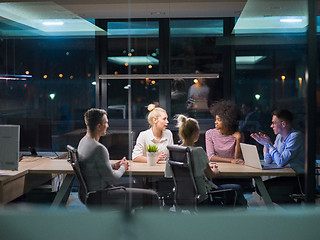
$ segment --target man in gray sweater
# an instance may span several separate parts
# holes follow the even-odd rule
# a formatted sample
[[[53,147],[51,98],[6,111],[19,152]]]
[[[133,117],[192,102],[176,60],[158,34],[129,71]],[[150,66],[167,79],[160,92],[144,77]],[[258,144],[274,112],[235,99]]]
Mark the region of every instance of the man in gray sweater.
[[[107,112],[101,109],[92,108],[85,113],[84,117],[87,128],[87,134],[79,141],[78,150],[80,169],[88,188],[88,191],[96,191],[112,187],[116,184],[117,180],[121,178],[125,171],[128,170],[129,163],[125,157],[115,163],[111,163],[109,157],[109,153],[106,147],[99,142],[100,137],[106,135],[107,128],[109,127],[108,123]],[[108,191],[103,195],[103,199],[101,199],[102,205],[111,206],[129,207],[131,209],[142,206],[159,206],[159,202],[157,193],[151,190],[134,188],[125,188],[121,189]]]

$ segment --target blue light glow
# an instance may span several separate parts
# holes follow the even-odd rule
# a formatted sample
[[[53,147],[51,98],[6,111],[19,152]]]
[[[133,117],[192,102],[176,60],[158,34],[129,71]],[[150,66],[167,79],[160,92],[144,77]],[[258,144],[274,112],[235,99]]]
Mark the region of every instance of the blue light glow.
[[[64,22],[60,21],[46,21],[42,23],[43,25],[50,26],[60,26],[64,24]]]

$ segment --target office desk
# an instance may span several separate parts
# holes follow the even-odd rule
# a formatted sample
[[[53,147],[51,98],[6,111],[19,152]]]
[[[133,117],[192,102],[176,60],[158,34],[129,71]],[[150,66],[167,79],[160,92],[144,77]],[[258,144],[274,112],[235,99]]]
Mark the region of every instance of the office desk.
[[[266,176],[296,176],[296,175],[295,171],[291,168],[283,168],[277,169],[263,170],[257,169],[240,164],[234,164],[218,162],[217,164],[220,171],[220,175],[222,176],[226,176],[231,177],[229,176],[240,177],[247,177]],[[214,164],[215,163],[210,163],[210,165]]]
[[[266,206],[271,208],[274,206],[269,194],[266,189],[261,177],[264,176],[296,176],[295,171],[291,168],[284,168],[268,170],[263,170],[257,169],[243,165],[238,164],[222,163],[217,163],[220,173],[217,177],[253,177],[255,184],[259,190],[261,194],[261,196],[264,201]],[[165,162],[160,163],[155,166],[147,166],[146,163],[139,163],[130,161],[130,166],[126,174],[127,175],[133,174],[132,176],[142,175],[147,176],[164,176]],[[214,163],[210,163],[211,166]]]
[[[72,184],[74,180],[74,173],[70,163],[68,163],[66,159],[58,159],[42,158],[37,160],[37,164],[31,167],[28,171],[32,174],[66,174],[63,183],[54,200],[52,206],[58,206],[62,205],[66,202],[71,190]],[[139,163],[130,161],[130,166],[128,170],[124,175],[141,176],[154,176],[163,177],[165,169],[165,161],[161,162],[155,166],[149,166],[145,163]],[[111,162],[116,162],[116,160],[111,160]]]
[[[291,168],[284,168],[268,170],[263,170],[257,169],[243,165],[237,164],[224,163],[218,162],[220,163],[216,163],[217,164],[220,171],[220,176],[235,177],[252,177],[254,180],[256,186],[259,190],[262,198],[264,201],[266,206],[270,208],[273,208],[274,206],[269,194],[263,182],[261,177],[264,176],[288,176],[292,177],[296,175],[295,171]],[[210,163],[210,165],[214,164],[214,163]]]
[[[55,174],[53,173],[60,174],[74,174],[74,172],[71,165],[67,160],[68,159],[56,159],[44,158],[40,158],[37,162],[37,164],[29,168],[29,173],[38,174],[44,174],[48,173]]]
[[[27,157],[20,162],[18,171],[6,171],[8,172],[6,176],[0,175],[0,203],[6,203],[20,196],[27,191],[49,180],[47,176],[52,176],[52,174],[66,174],[66,176],[61,187],[54,200],[52,206],[58,206],[65,203],[70,193],[74,177],[74,172],[69,162],[65,159],[35,158]],[[261,178],[263,176],[294,176],[296,175],[293,169],[287,168],[268,170],[261,170],[242,165],[226,163],[217,163],[220,171],[220,177],[252,177],[261,194],[261,195],[267,207],[273,207],[273,204]],[[130,161],[130,167],[124,175],[141,176],[163,177],[165,170],[165,162],[161,162],[155,166],[149,166],[145,163],[139,163]],[[26,176],[28,179],[28,176],[33,176],[34,181],[30,182],[26,181]],[[111,162],[115,162],[113,159]]]
[[[51,206],[56,207],[61,206],[66,204],[71,191],[72,185],[75,179],[74,172],[71,165],[67,160],[68,159],[58,159],[42,158],[38,160],[38,164],[30,168],[29,171],[30,174],[35,174],[39,175],[46,174],[64,174],[66,175],[60,188],[55,197]]]
[[[28,171],[32,174],[66,174],[63,183],[54,200],[52,204],[52,207],[62,206],[66,203],[69,196],[74,178],[74,172],[69,162],[65,159],[58,159],[42,158],[37,160],[37,164],[31,167]],[[161,162],[155,166],[149,166],[145,163],[139,163],[130,161],[130,165],[128,171],[126,171],[125,175],[140,176],[154,176],[163,177],[165,169],[165,161]],[[116,162],[116,160],[111,160],[111,162]]]
[[[220,175],[218,176],[225,177],[252,177],[254,180],[256,185],[259,190],[264,201],[266,206],[271,208],[274,206],[269,194],[266,189],[264,184],[261,178],[263,176],[296,176],[295,171],[290,168],[286,168],[267,170],[262,170],[249,167],[244,165],[225,163],[217,163],[220,171]],[[61,202],[62,199],[66,200],[66,197],[69,196],[70,191],[72,182],[74,177],[72,168],[68,162],[64,160],[43,159],[40,164],[33,167],[28,172],[37,174],[36,173],[40,174],[47,173],[63,173],[67,175],[59,192],[52,206],[58,206]],[[130,161],[130,165],[128,171],[126,171],[125,175],[134,176],[140,176],[163,177],[165,170],[165,162],[161,162],[155,166],[149,166],[145,163],[134,162]],[[111,162],[115,162],[115,160],[111,160]]]
[[[147,163],[143,163],[130,161],[129,167],[125,174],[125,175],[140,176],[155,176],[164,177],[165,167],[165,161],[160,161],[157,165],[153,166],[148,166]],[[115,160],[111,160],[111,162],[115,162]]]
[[[35,165],[30,167],[28,171],[31,174],[66,174],[63,183],[54,200],[52,204],[52,207],[62,206],[66,203],[70,193],[74,179],[74,172],[69,162],[65,159],[60,159],[40,158]],[[165,170],[165,162],[163,161],[155,166],[149,166],[145,163],[139,163],[130,161],[130,165],[128,171],[124,172],[126,176],[141,176],[163,177]],[[111,160],[111,162],[116,162],[116,160]]]
[[[217,163],[220,173],[217,177],[252,177],[254,180],[256,186],[259,190],[261,194],[262,199],[264,200],[266,206],[270,208],[274,207],[273,203],[267,190],[266,189],[261,177],[264,176],[296,176],[295,171],[291,168],[284,168],[267,170],[263,170],[257,169],[243,165],[238,164],[224,163]],[[132,174],[134,176],[138,175],[151,176],[164,176],[165,164],[163,161],[155,166],[148,166],[144,163],[130,162],[130,166],[126,174],[128,175]],[[215,163],[210,163],[211,165]]]
[[[8,171],[0,170],[0,204],[5,204],[19,197],[28,192],[34,188],[39,186],[43,184],[53,178],[51,174],[34,175],[29,173],[30,169],[38,165],[41,158],[31,157],[24,157],[22,161],[19,162],[19,166],[17,171]]]

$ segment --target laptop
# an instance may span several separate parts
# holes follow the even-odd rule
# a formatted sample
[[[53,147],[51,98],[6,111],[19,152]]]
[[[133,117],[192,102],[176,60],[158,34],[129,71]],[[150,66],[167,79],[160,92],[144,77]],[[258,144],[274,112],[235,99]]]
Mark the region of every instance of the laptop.
[[[243,143],[240,143],[240,145],[244,160],[246,166],[264,170],[275,169],[284,168],[274,164],[262,164],[259,157],[258,151],[256,145],[252,145]]]

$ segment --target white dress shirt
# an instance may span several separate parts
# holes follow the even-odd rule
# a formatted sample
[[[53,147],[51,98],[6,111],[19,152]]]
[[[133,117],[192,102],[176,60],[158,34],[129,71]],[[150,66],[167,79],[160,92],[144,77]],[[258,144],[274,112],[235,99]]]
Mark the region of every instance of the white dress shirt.
[[[157,145],[159,154],[163,152],[168,156],[169,152],[167,148],[167,145],[173,145],[173,137],[172,132],[168,129],[162,132],[162,138],[159,140],[154,137],[151,127],[150,129],[140,132],[140,133],[136,141],[136,144],[133,150],[132,156],[132,160],[139,156],[145,156],[146,158],[146,147],[149,145]]]
[[[159,154],[163,152],[166,154],[166,160],[167,160],[169,156],[169,152],[167,148],[168,145],[174,145],[172,132],[168,129],[162,132],[162,138],[159,140],[154,137],[151,127],[150,129],[140,132],[140,133],[136,141],[136,144],[133,150],[132,156],[132,160],[139,156],[145,156],[146,158],[146,151],[147,153],[146,147],[149,145],[157,145],[158,147],[158,151],[157,151]],[[172,177],[172,173],[170,167],[166,161],[165,173],[165,177],[170,178]]]

